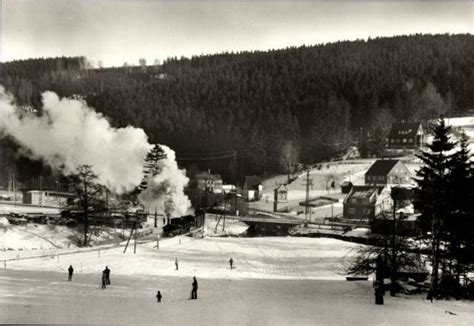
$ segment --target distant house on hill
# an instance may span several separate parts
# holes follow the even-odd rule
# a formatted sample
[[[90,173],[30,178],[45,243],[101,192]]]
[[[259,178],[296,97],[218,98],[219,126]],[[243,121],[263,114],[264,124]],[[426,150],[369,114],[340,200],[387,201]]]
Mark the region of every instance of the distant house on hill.
[[[411,180],[411,173],[402,161],[398,160],[377,160],[368,170],[365,175],[365,184],[375,186],[381,186],[397,184],[410,184]]]
[[[390,192],[387,187],[367,186],[353,186],[349,193],[345,198],[343,202],[343,217],[350,219],[367,219],[371,220],[383,212],[383,211],[390,210],[393,202],[390,197]]]
[[[424,140],[424,133],[422,125],[420,122],[401,122],[397,123],[393,123],[391,130],[388,137],[388,149],[417,149],[423,146]]]
[[[261,199],[263,191],[263,185],[260,177],[256,176],[246,176],[244,181],[243,190],[243,197],[248,201],[256,201]]]
[[[204,172],[196,174],[196,176],[197,184],[199,189],[203,191],[208,191],[212,193],[222,193],[223,191],[223,182],[221,176],[218,174],[212,174],[209,172]]]

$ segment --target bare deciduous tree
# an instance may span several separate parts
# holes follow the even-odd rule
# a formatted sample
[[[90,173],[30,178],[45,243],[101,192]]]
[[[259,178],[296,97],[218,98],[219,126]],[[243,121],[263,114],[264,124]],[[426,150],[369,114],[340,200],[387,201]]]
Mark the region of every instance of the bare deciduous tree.
[[[98,176],[93,171],[91,165],[81,165],[77,167],[77,172],[67,178],[71,187],[72,187],[78,200],[78,207],[82,210],[84,227],[84,240],[83,245],[88,246],[89,218],[90,209],[97,211],[97,208],[103,204],[102,194],[105,187],[97,183]]]
[[[285,170],[288,176],[288,182],[290,182],[293,169],[294,165],[298,162],[300,151],[296,143],[291,140],[284,140],[280,147],[280,164]]]

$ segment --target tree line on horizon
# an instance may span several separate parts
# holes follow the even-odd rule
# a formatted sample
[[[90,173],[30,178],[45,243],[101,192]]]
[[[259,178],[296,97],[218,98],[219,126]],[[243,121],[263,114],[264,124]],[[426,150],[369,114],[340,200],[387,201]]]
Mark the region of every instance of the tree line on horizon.
[[[179,153],[203,153],[233,150],[238,152],[238,176],[288,173],[295,162],[314,163],[344,152],[351,145],[357,145],[364,155],[379,154],[384,150],[386,136],[393,121],[410,120],[428,121],[441,115],[463,115],[474,109],[474,42],[472,35],[412,35],[287,48],[279,50],[203,55],[190,58],[168,58],[162,65],[90,69],[85,57],[35,59],[0,64],[0,84],[15,95],[19,104],[40,107],[40,93],[46,90],[53,90],[61,96],[80,95],[90,105],[107,116],[115,127],[131,125],[143,128],[153,142],[167,145]],[[186,167],[193,163],[203,169],[211,168],[222,173],[227,180],[234,174],[231,161],[212,161],[180,162]]]

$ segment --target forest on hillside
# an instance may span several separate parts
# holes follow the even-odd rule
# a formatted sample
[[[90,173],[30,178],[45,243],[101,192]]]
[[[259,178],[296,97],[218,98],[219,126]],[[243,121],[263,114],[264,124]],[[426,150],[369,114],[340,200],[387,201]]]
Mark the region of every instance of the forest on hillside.
[[[413,35],[355,41],[349,41],[260,52],[225,53],[184,58],[169,58],[162,65],[90,69],[86,58],[52,58],[9,62],[0,65],[0,84],[16,96],[20,105],[40,106],[40,93],[45,90],[52,90],[63,96],[80,95],[88,104],[108,117],[116,127],[131,125],[143,128],[150,137],[150,141],[168,145],[182,157],[192,154],[236,150],[238,154],[237,175],[265,175],[287,171],[293,162],[314,163],[345,151],[351,145],[357,145],[366,153],[382,151],[391,123],[397,120],[420,120],[425,122],[440,115],[459,115],[469,113],[474,109],[474,37],[470,35]],[[216,161],[181,161],[182,165],[190,169],[211,168],[229,178],[234,174],[232,159]],[[4,154],[10,141],[2,140]]]

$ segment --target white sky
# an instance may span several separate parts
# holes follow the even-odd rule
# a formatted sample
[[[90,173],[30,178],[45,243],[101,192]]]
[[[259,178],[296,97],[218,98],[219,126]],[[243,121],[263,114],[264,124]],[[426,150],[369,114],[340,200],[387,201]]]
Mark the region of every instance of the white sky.
[[[336,2],[223,2],[188,2],[77,0],[1,0],[1,38],[0,61],[34,57],[67,56],[83,55],[95,61],[102,60],[106,66],[121,66],[125,61],[131,64],[137,64],[139,58],[146,58],[149,64],[156,58],[162,60],[171,56],[187,56],[228,51],[253,50],[264,50],[305,44],[309,45],[340,40],[419,33],[473,33],[474,2]]]

